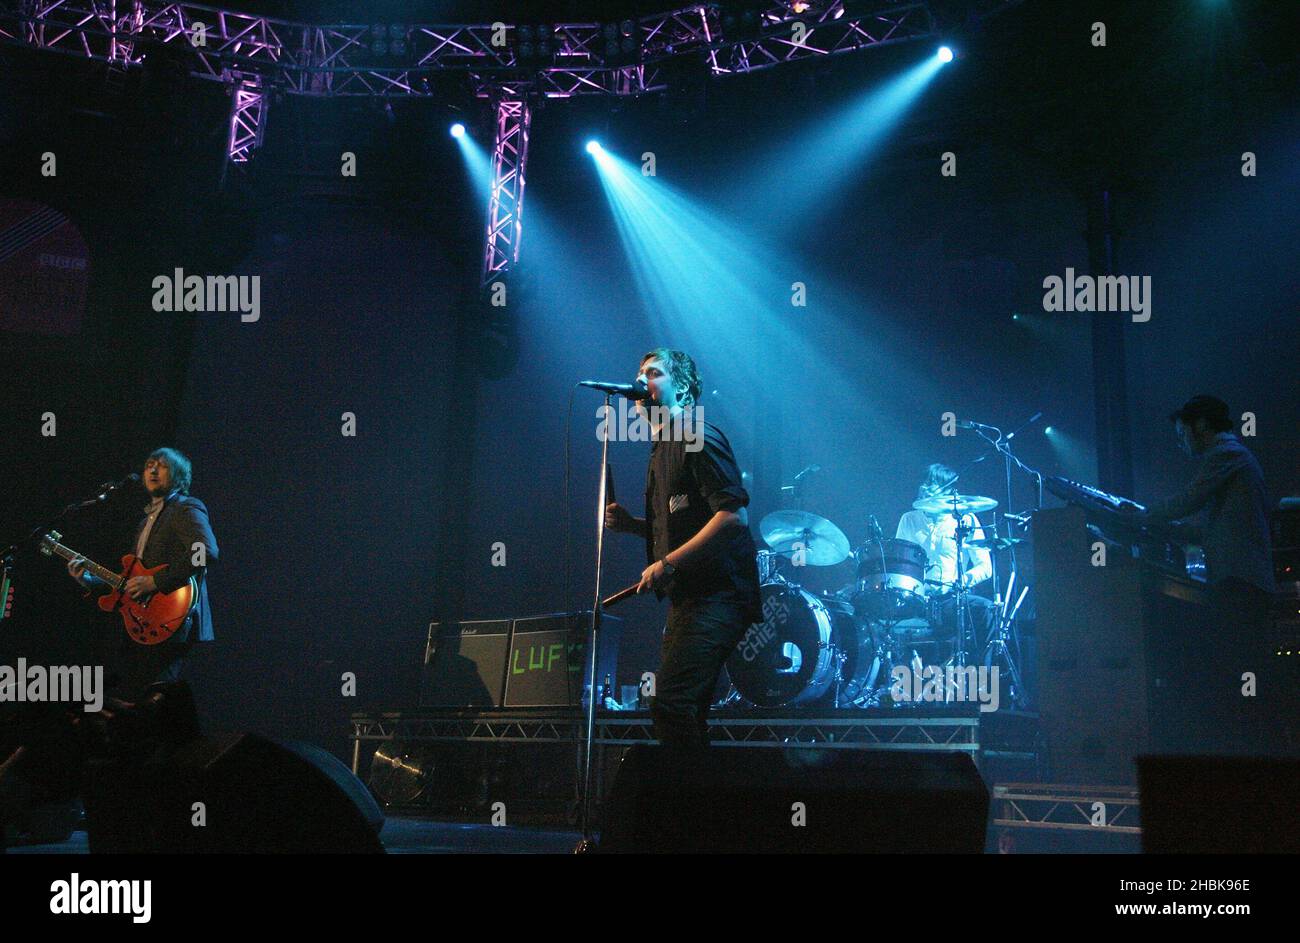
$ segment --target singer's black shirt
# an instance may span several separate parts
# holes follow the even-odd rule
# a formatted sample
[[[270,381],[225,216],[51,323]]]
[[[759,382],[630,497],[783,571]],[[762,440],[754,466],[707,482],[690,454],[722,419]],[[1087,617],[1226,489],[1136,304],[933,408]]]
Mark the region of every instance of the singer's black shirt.
[[[645,505],[648,563],[660,559],[693,537],[719,511],[738,511],[750,502],[728,439],[715,425],[693,418],[688,412],[678,435],[670,434],[672,427],[665,427],[661,439],[653,444],[648,468]],[[716,595],[738,599],[751,607],[751,621],[761,621],[755,545],[748,527],[732,527],[729,538],[715,555],[680,568],[666,589],[670,601]]]

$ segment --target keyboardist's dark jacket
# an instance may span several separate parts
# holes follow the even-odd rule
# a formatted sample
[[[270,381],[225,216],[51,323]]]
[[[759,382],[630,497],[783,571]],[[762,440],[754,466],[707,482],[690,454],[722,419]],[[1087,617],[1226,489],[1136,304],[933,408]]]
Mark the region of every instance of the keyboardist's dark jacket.
[[[1264,478],[1257,460],[1241,442],[1229,433],[1223,433],[1211,448],[1202,454],[1195,477],[1182,493],[1149,507],[1150,516],[1157,521],[1180,520],[1201,513],[1203,520],[1200,536],[1206,557],[1207,579],[1212,584],[1228,579],[1237,579],[1272,592],[1275,586]]]

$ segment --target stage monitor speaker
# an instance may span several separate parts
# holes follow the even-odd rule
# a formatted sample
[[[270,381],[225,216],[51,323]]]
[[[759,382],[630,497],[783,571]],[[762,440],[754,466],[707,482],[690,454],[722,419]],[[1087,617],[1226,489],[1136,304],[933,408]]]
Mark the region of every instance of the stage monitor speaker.
[[[178,749],[164,760],[135,765],[119,761],[92,765],[86,799],[87,828],[91,852],[236,853],[383,853],[378,835],[384,817],[372,795],[341,761],[323,749],[305,743],[270,740],[250,733],[201,739]]]
[[[425,707],[494,708],[501,706],[510,635],[511,619],[440,624],[436,622],[430,624],[427,639],[421,688],[420,705]]]
[[[1300,758],[1167,755],[1138,757],[1137,761],[1143,852],[1158,854],[1300,854]]]
[[[989,794],[971,758],[965,754],[842,750],[707,747],[704,751],[684,751],[638,744],[625,753],[606,803],[601,852],[620,853],[982,853],[985,845]]]
[[[585,653],[590,631],[590,612],[553,614],[515,619],[506,674],[504,705],[509,708],[534,707],[577,707],[585,705],[590,665]],[[606,676],[617,683],[617,662],[623,619],[604,613],[602,617],[601,629],[598,641],[597,684],[603,684]]]

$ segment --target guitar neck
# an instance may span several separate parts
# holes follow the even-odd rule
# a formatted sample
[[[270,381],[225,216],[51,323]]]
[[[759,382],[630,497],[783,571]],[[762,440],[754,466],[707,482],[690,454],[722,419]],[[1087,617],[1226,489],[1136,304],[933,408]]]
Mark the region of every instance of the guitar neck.
[[[115,586],[120,580],[119,574],[87,559],[86,564],[86,570],[104,582]],[[57,542],[52,542],[49,546],[51,552],[64,559],[69,561],[79,556],[76,552]]]

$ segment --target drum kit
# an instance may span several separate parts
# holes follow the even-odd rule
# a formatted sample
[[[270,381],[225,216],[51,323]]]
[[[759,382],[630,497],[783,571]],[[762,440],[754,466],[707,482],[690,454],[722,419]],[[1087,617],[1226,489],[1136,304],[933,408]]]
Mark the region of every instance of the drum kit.
[[[988,668],[998,665],[1012,703],[1023,710],[1028,704],[1021,677],[1015,619],[1028,587],[1011,606],[1015,572],[1008,583],[1004,602],[1000,593],[987,626],[974,625],[962,549],[966,545],[995,552],[1008,550],[1023,542],[1021,538],[996,536],[971,539],[972,516],[998,507],[992,498],[954,493],[922,498],[911,505],[936,520],[950,514],[956,519],[957,581],[949,584],[927,579],[927,550],[912,541],[885,537],[873,516],[867,541],[854,549],[841,529],[825,517],[799,510],[776,510],[762,519],[759,530],[767,548],[758,553],[763,621],[751,625],[726,664],[731,687],[716,706],[869,708],[896,705],[890,696],[894,667],[903,664],[918,675],[926,664],[966,668],[972,654],[982,650],[981,664]],[[855,580],[836,593],[819,593],[806,588],[794,574],[803,566],[830,567],[851,559],[855,562]]]

